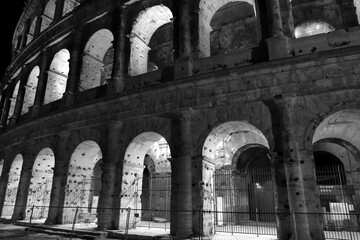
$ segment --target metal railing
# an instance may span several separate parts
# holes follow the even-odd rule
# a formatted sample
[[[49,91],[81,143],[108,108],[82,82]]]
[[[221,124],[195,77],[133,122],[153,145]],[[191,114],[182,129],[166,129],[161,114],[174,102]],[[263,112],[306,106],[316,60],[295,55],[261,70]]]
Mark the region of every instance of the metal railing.
[[[250,234],[258,236],[265,235],[277,235],[276,223],[260,221],[258,217],[253,221],[248,219],[249,212],[230,212],[236,217],[244,220],[236,222],[215,222],[215,216],[221,214],[229,214],[229,212],[223,212],[199,209],[191,212],[193,219],[193,226],[198,225],[198,232],[202,233],[209,223],[203,219],[209,219],[210,215],[213,223],[212,233],[230,233],[236,236],[236,234]],[[116,208],[111,208],[112,211],[119,212],[119,229],[115,232],[119,235],[116,237],[127,238],[125,237],[132,234],[155,235],[170,235],[171,220],[167,218],[154,217],[147,220],[142,219],[142,213],[154,210],[148,209]],[[325,224],[319,223],[319,227],[323,226],[323,231],[326,239],[339,240],[355,240],[360,239],[360,225],[351,225],[353,224],[345,219],[358,217],[358,214],[352,213],[347,214],[337,213],[305,213],[308,219],[321,219],[326,218],[333,219]],[[67,211],[63,211],[71,221],[55,226],[60,229],[65,230],[73,237],[77,231],[85,230],[96,232],[97,226],[97,222],[80,222],[80,212],[88,208],[75,207],[64,207]],[[294,219],[301,217],[304,213],[287,212],[289,213],[281,213],[281,218],[288,214],[288,218],[292,225],[292,231],[295,232],[296,225]],[[30,228],[41,223],[34,221],[33,217],[34,209],[38,206],[28,206],[30,210],[30,218],[21,222]],[[167,211],[160,215],[168,216],[182,212],[171,211]],[[277,213],[267,213],[257,212],[257,215],[266,214],[272,215],[271,218],[277,218]],[[200,233],[199,239],[203,239]],[[110,208],[100,208],[103,210]]]

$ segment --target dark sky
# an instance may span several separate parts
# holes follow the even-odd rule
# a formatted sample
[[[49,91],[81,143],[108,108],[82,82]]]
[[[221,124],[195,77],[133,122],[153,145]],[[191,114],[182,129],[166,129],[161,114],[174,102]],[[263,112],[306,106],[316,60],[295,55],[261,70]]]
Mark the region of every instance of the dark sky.
[[[15,28],[24,8],[24,4],[25,0],[12,0],[8,1],[4,1],[3,5],[4,9],[3,10],[7,13],[0,14],[0,24],[1,34],[0,32],[1,40],[1,51],[0,74],[0,79],[4,75],[6,67],[10,64],[11,60],[11,46],[12,38]]]

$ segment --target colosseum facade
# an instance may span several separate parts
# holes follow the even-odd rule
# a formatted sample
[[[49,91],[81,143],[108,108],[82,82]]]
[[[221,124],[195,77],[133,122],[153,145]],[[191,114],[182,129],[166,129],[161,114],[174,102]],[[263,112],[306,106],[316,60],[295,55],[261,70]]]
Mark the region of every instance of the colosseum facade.
[[[173,238],[210,237],[222,232],[276,235],[278,240],[360,239],[360,0],[83,0],[28,0],[13,35],[12,44],[12,59],[2,77],[0,85],[0,175],[0,217],[4,222],[36,221],[46,226],[71,223],[75,219],[77,223],[92,224],[100,231],[129,229],[156,224],[167,227]]]

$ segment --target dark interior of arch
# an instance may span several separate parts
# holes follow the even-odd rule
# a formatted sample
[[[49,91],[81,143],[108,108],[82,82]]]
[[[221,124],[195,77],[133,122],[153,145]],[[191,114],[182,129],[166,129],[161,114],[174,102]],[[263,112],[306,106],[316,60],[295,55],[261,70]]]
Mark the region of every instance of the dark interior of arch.
[[[251,4],[244,2],[230,2],[219,9],[214,15],[210,23],[212,30],[210,34],[210,41],[211,55],[214,55],[230,53],[257,46],[259,42],[258,22],[257,21],[253,6]]]
[[[346,177],[344,171],[344,166],[340,159],[328,152],[322,151],[315,151],[314,154],[314,158],[316,171],[317,181],[318,185],[328,185],[326,186],[335,185],[345,185],[346,183]]]
[[[148,55],[149,53],[148,60],[148,72],[154,71],[160,69],[173,65],[174,61],[173,46],[173,23],[169,23],[165,24],[158,28],[153,35],[150,40],[149,45],[148,45],[150,49]]]

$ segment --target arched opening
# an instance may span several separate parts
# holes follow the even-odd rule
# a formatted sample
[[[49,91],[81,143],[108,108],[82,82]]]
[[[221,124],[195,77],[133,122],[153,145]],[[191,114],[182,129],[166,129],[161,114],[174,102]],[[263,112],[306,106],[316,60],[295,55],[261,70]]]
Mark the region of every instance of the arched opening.
[[[40,68],[37,66],[35,66],[32,70],[28,78],[27,83],[25,86],[25,93],[24,100],[22,108],[22,114],[24,114],[28,112],[30,107],[33,105],[35,98],[38,81],[39,74],[40,72]]]
[[[237,51],[257,45],[259,42],[259,29],[256,17],[256,9],[254,0],[246,0],[242,1],[238,0],[213,0],[209,1],[205,0],[201,0],[199,6],[199,32],[200,44],[199,49],[203,57],[208,57],[212,55]]]
[[[29,188],[29,193],[27,203],[27,209],[25,219],[30,219],[31,211],[32,206],[34,206],[32,214],[32,220],[36,220],[44,222],[47,216],[49,209],[50,197],[53,175],[53,169],[55,164],[55,160],[53,151],[49,148],[44,148],[37,155],[33,165],[32,172],[31,182]]]
[[[3,218],[11,219],[14,209],[17,195],[18,187],[20,179],[22,168],[23,162],[23,158],[21,154],[17,154],[12,163],[8,177],[8,181],[6,190],[4,203],[1,216]]]
[[[173,15],[170,9],[163,5],[156,5],[141,12],[134,22],[130,37],[131,53],[130,51],[129,76],[135,76],[159,69],[173,64],[173,38],[172,23]]]
[[[74,9],[80,5],[80,1],[76,0],[65,0],[64,3],[64,5],[62,14],[63,16],[67,14],[68,13],[72,12]]]
[[[210,51],[212,56],[215,55],[224,54],[239,51],[257,46],[260,40],[259,38],[258,25],[254,8],[252,5],[246,2],[238,1],[228,3],[223,6],[215,13],[210,22],[210,26],[212,30],[210,33]]]
[[[360,220],[359,214],[360,210],[360,157],[359,144],[358,140],[360,136],[360,110],[356,109],[348,109],[334,113],[323,120],[316,129],[313,138],[313,147],[317,181],[320,191],[320,200],[323,211],[323,220],[324,224],[325,234],[331,234],[327,231],[335,231],[340,229],[348,231],[358,231]]]
[[[76,223],[87,223],[96,226],[97,222],[97,212],[100,189],[101,189],[102,161],[102,153],[100,148],[96,142],[92,141],[85,141],[78,145],[72,154],[69,165],[65,196],[63,216],[63,223],[66,224],[72,223],[77,206],[78,208],[78,214],[76,219]]]
[[[8,114],[8,123],[10,119],[13,116],[15,109],[17,98],[19,90],[20,81],[19,80],[16,84],[14,89],[13,92],[12,96],[10,100],[10,106]]]
[[[29,33],[27,37],[27,43],[26,43],[27,45],[33,40],[35,32],[35,29],[37,21],[37,17],[35,17],[32,21],[30,26]]]
[[[87,43],[84,50],[81,75],[80,77],[79,92],[83,91],[106,84],[108,79],[111,77],[112,68],[113,66],[114,50],[112,42],[113,42],[114,38],[111,32],[106,29],[102,29],[93,34]]]
[[[69,64],[70,54],[67,49],[63,49],[56,53],[53,59],[48,72],[48,76],[45,95],[44,100],[44,105],[62,98],[64,93],[66,89],[67,80],[69,71]]]
[[[302,23],[295,27],[295,38],[299,38],[311,36],[321,34],[330,32],[335,30],[336,29],[329,24],[325,22],[312,20],[314,21],[309,21]]]
[[[49,27],[50,25],[53,21],[55,14],[56,4],[56,0],[49,0],[46,5],[44,11],[43,15],[40,17],[42,17],[41,26],[41,32]]]
[[[147,132],[139,135],[131,142],[126,151],[124,160],[121,199],[121,212],[125,212],[128,207],[133,208],[135,215],[133,213],[130,219],[130,226],[135,227],[144,226],[151,227],[153,222],[157,222],[157,227],[161,224],[165,227],[169,228],[168,223],[170,219],[170,201],[171,197],[170,193],[171,185],[171,167],[168,158],[171,157],[169,144],[166,141],[160,134],[153,132]],[[124,227],[126,222],[126,218],[120,217],[120,226]]]
[[[266,138],[257,128],[246,122],[235,121],[225,123],[217,127],[210,133],[205,142],[203,149],[203,155],[205,160],[214,164],[214,168],[210,169],[203,175],[203,180],[208,187],[209,195],[213,195],[214,203],[205,203],[209,206],[213,205],[216,213],[213,220],[215,231],[220,232],[244,232],[254,234],[276,234],[274,189],[271,174],[271,169],[269,155],[269,145]],[[251,227],[256,225],[260,227],[258,230]]]

